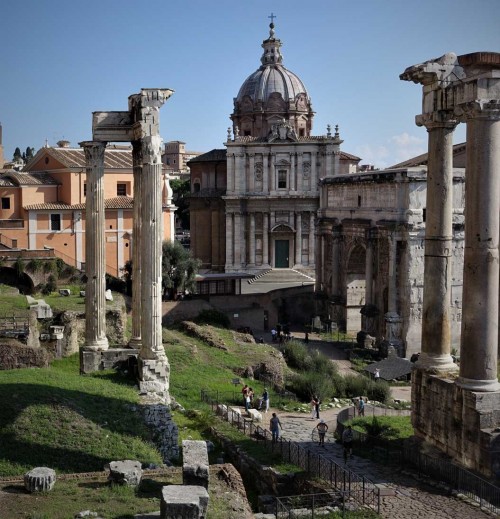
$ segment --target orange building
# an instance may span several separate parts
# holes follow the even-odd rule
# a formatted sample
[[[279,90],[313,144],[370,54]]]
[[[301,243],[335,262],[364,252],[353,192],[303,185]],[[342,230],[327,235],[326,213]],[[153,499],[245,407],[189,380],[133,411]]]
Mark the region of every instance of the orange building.
[[[50,248],[67,263],[82,270],[85,262],[85,235],[86,166],[83,148],[70,148],[68,141],[60,141],[57,147],[45,147],[39,150],[23,171],[6,170],[0,171],[0,243],[4,248],[21,249],[39,249]],[[106,272],[114,276],[120,276],[125,262],[131,258],[133,219],[133,187],[132,148],[124,146],[108,146],[105,153],[105,169],[104,174],[105,198]],[[164,178],[164,240],[174,240],[174,207],[171,202],[171,192],[166,174]]]

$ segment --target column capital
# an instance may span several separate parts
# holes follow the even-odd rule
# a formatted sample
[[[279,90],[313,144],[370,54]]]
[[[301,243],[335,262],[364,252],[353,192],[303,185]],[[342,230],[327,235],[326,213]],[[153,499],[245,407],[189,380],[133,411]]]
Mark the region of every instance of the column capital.
[[[458,125],[459,121],[456,117],[452,111],[439,110],[434,112],[426,113],[415,116],[415,121],[417,126],[425,126],[428,132],[429,131],[436,128],[440,128],[447,129],[453,131],[457,125]]]
[[[163,142],[162,138],[158,135],[151,135],[141,139],[143,162],[145,164],[157,164],[161,163],[161,157]]]
[[[87,168],[91,167],[103,166],[104,162],[104,155],[107,142],[95,141],[83,141],[78,144],[83,148],[86,159]]]
[[[473,101],[457,105],[455,109],[455,114],[459,120],[465,122],[471,119],[478,119],[494,121],[500,120],[500,100],[490,100],[488,101],[482,100]]]

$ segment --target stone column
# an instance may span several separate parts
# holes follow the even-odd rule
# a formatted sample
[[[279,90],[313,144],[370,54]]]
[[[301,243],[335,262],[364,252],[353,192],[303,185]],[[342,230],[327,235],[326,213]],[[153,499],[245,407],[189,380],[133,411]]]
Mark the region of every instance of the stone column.
[[[315,192],[316,191],[317,191],[317,160],[317,152],[312,152],[311,155],[311,183],[310,190]]]
[[[96,351],[108,349],[108,341],[106,335],[106,327],[105,316],[106,312],[105,287],[106,264],[105,257],[105,215],[104,192],[104,158],[106,143],[100,142],[88,141],[80,143],[84,150],[86,161],[87,192],[86,201],[85,242],[86,247],[85,260],[85,269],[87,277],[85,301],[85,348]]]
[[[372,230],[368,228],[366,239],[366,255],[365,259],[366,263],[365,268],[365,304],[368,305],[373,303],[373,243]]]
[[[232,271],[233,267],[233,233],[234,235],[233,226],[233,217],[232,213],[226,213],[226,259],[225,272]]]
[[[142,186],[142,168],[143,164],[142,149],[142,145],[140,141],[135,141],[132,143],[133,149],[133,175],[134,187],[133,210],[133,222],[132,277],[132,334],[129,346],[137,349],[141,349],[141,274],[142,269],[141,220]]]
[[[423,369],[456,371],[457,367],[451,356],[451,317],[450,312],[453,233],[452,224],[453,202],[453,132],[457,123],[447,112],[441,111],[417,117],[417,124],[426,126],[428,133],[428,157],[426,207],[424,281],[423,296],[422,343],[422,350],[417,366]]]
[[[340,245],[341,235],[339,227],[332,229],[332,277],[331,296],[338,296],[340,293],[340,285],[339,281],[340,269]]]
[[[255,172],[255,155],[256,154],[253,153],[249,154],[249,163],[248,184],[248,189],[251,193],[256,191]]]
[[[309,230],[309,261],[308,259],[309,266],[315,266],[315,249],[316,251],[315,242],[315,213],[311,211],[310,215]]]
[[[402,320],[397,311],[397,240],[394,233],[389,240],[389,258],[388,281],[388,311],[385,315],[386,331],[386,338],[394,345],[400,345],[401,324]]]
[[[295,153],[291,153],[290,156],[291,167],[290,168],[290,183],[289,190],[291,191],[295,191],[296,189],[296,157]]]
[[[296,226],[295,249],[295,261],[296,267],[302,267],[302,223],[301,212],[296,212]]]
[[[234,233],[233,231],[234,239],[234,266],[236,270],[241,270],[242,261],[241,248],[241,213],[234,213]]]
[[[263,193],[268,193],[269,191],[269,157],[267,153],[263,153]]]
[[[323,289],[324,270],[323,257],[323,238],[320,230],[320,226],[319,224],[315,234],[315,254],[314,252],[315,260],[316,270],[315,291],[322,291]]]
[[[266,211],[263,215],[263,266],[269,267],[269,216]]]
[[[250,226],[249,247],[249,266],[255,267],[255,213],[249,213],[250,222]]]
[[[303,153],[298,151],[297,156],[297,176],[296,189],[299,193],[303,191]]]
[[[234,155],[233,153],[229,153],[229,150],[228,150],[226,162],[227,162],[227,192],[229,193],[235,191],[235,176],[234,159]]]
[[[465,247],[464,254],[463,303],[460,376],[456,384],[473,391],[499,391],[500,387],[497,378],[499,291],[500,178],[500,103],[493,101],[489,103],[471,102],[461,108],[467,120],[467,152],[465,210]]]
[[[141,138],[143,155],[141,217],[142,221],[141,232],[142,259],[141,284],[141,322],[142,344],[139,357],[139,382],[140,390],[149,393],[155,394],[169,404],[170,399],[168,391],[170,368],[162,342],[162,191],[161,187],[162,179],[162,165],[161,160],[162,140],[160,136],[154,135]]]

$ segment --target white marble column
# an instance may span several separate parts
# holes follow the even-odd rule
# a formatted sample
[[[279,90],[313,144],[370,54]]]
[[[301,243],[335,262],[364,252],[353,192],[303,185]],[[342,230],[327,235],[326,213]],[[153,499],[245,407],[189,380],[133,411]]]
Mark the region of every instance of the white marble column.
[[[300,212],[297,212],[295,216],[295,225],[296,229],[295,244],[295,264],[299,269],[302,265],[302,216]]]
[[[133,214],[132,257],[132,334],[129,346],[137,349],[141,349],[141,279],[142,263],[141,258],[142,254],[141,237],[141,214],[142,192],[142,168],[143,164],[142,149],[142,145],[140,141],[135,141],[132,143],[133,149],[133,179],[134,183]]]
[[[396,238],[393,234],[389,239],[389,258],[388,281],[388,310],[387,314],[390,316],[396,316],[397,314],[397,242]]]
[[[326,176],[333,176],[333,151],[327,151],[326,154],[325,175]]]
[[[423,291],[422,350],[417,366],[424,369],[452,371],[456,371],[457,367],[451,356],[451,301],[453,229],[452,224],[453,202],[453,132],[457,123],[447,112],[435,112],[417,117],[417,124],[426,126],[428,133],[428,153],[429,159],[427,173],[424,282]]]
[[[85,269],[87,277],[85,300],[85,348],[96,351],[108,350],[108,341],[106,335],[106,324],[105,317],[106,311],[105,288],[106,261],[105,254],[105,215],[104,192],[104,159],[106,143],[100,142],[88,141],[80,143],[84,150],[86,161],[87,192],[86,201],[85,243],[86,247],[85,260]]]
[[[255,254],[256,250],[255,229],[255,213],[249,213],[250,224],[249,249],[248,253],[249,259],[249,267],[255,267]]]
[[[232,213],[226,213],[226,259],[225,272],[232,271],[234,267],[233,260],[233,237],[234,233],[233,226],[233,217]]]
[[[139,358],[139,374],[141,390],[161,396],[169,403],[170,398],[168,393],[170,369],[162,342],[162,210],[162,165],[161,160],[162,140],[160,136],[154,135],[141,138],[143,157],[141,215],[142,222],[141,231],[142,262],[141,279],[141,327],[142,343]]]
[[[263,215],[263,266],[269,267],[269,215],[265,212]]]
[[[456,384],[473,391],[499,391],[500,387],[497,377],[498,343],[499,279],[500,189],[500,101],[482,104],[473,102],[461,107],[465,115],[467,123],[467,151],[465,209],[465,238],[463,292],[463,303],[460,376]]]

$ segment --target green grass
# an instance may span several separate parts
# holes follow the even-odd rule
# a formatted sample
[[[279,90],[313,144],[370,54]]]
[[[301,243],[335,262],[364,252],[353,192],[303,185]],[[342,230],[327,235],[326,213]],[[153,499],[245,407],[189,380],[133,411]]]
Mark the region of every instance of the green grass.
[[[406,439],[410,437],[414,434],[410,416],[376,416],[376,420],[380,433],[379,437],[384,440],[391,441],[397,440],[397,441]],[[350,422],[354,429],[362,432],[370,434],[370,431],[374,429],[373,417],[364,417],[362,418],[355,418]],[[378,428],[376,424],[374,428]]]
[[[36,466],[50,466],[58,472],[68,473],[103,470],[104,465],[114,459],[134,458],[146,463],[161,464],[161,457],[150,441],[150,432],[144,425],[140,416],[131,409],[138,406],[138,397],[136,389],[112,371],[100,372],[94,376],[80,376],[79,371],[79,361],[76,355],[67,359],[55,361],[50,368],[0,371],[0,398],[2,402],[2,411],[0,415],[0,476],[18,475]]]
[[[10,317],[14,315],[27,315],[29,307],[25,296],[18,294],[16,290],[9,286],[4,285],[0,285],[0,317]]]

